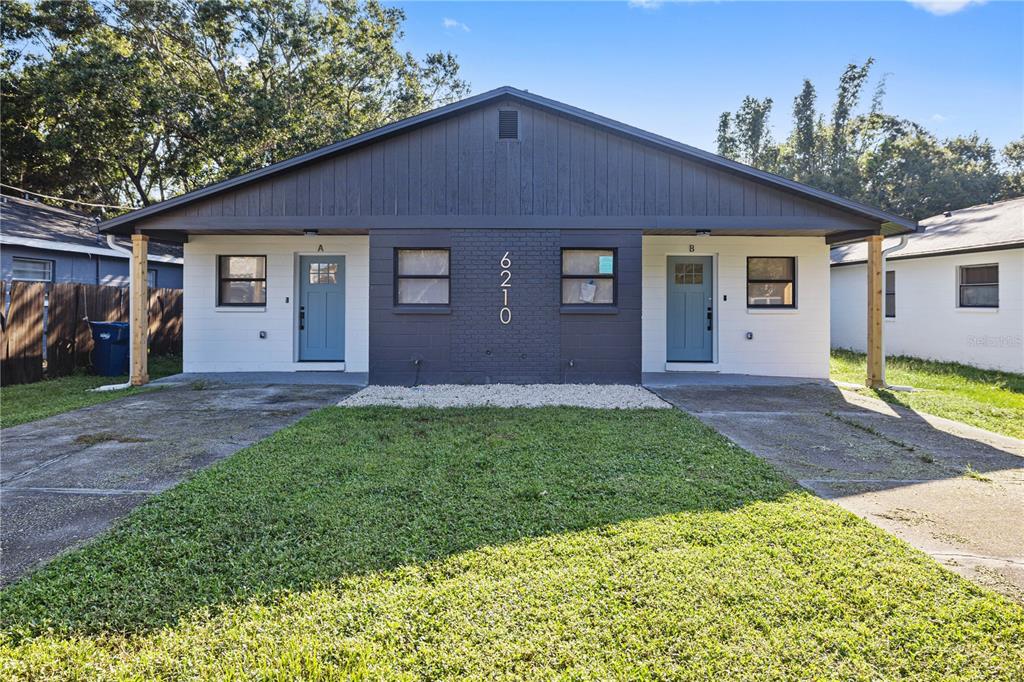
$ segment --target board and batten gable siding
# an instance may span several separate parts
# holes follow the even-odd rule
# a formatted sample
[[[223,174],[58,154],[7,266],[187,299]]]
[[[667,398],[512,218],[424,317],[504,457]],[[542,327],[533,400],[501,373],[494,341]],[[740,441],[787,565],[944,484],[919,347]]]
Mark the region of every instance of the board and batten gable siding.
[[[819,217],[856,220],[838,209],[685,157],[608,130],[516,101],[506,103],[495,102],[377,140],[210,196],[164,214],[156,222],[180,222],[183,217],[436,216],[515,216],[614,217],[635,216],[726,217]],[[519,140],[498,140],[498,110],[513,109],[519,111]]]
[[[368,372],[369,342],[369,238],[365,236],[324,236],[313,238],[298,236],[221,236],[193,235],[185,246],[184,282],[184,372],[291,371],[310,368],[310,363],[297,363],[297,280],[298,254],[315,254],[321,245],[325,254],[345,255],[345,371]],[[221,255],[261,255],[267,257],[267,305],[261,308],[217,307],[217,258]],[[267,331],[267,339],[259,338],[260,331]],[[323,368],[335,363],[315,363]]]
[[[885,270],[895,272],[895,318],[884,318],[884,342],[886,355],[905,355],[1020,373],[1024,372],[1024,248],[904,259],[889,258]],[[866,345],[866,265],[861,263],[831,267],[831,291],[832,305],[831,330],[832,346],[864,352]],[[958,270],[961,265],[999,264],[999,308],[962,308],[958,306]]]
[[[643,238],[643,324],[643,372],[666,372],[666,351],[667,257],[672,256],[712,256],[715,271],[714,312],[716,345],[713,363],[672,363],[671,370],[712,371],[741,374],[827,378],[829,374],[829,249],[821,237],[705,237],[648,235]],[[779,256],[796,258],[796,309],[748,309],[746,301],[746,267],[749,256]],[[745,338],[749,331],[753,339]]]

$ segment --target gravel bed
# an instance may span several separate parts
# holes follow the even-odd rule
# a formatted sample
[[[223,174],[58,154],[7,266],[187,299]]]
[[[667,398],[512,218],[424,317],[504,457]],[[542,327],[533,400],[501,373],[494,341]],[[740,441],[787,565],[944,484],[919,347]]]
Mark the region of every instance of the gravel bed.
[[[341,401],[339,405],[345,407],[376,405],[407,407],[457,407],[480,406],[514,407],[569,406],[608,409],[672,408],[669,404],[642,387],[629,385],[562,384],[530,384],[526,385],[506,384],[468,385],[439,384],[412,387],[398,386],[369,386]]]

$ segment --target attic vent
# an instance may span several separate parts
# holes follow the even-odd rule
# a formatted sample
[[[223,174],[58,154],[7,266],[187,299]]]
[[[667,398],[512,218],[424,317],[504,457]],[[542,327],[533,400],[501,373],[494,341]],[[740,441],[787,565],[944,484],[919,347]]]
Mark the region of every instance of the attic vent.
[[[501,110],[498,112],[499,118],[498,139],[503,140],[518,140],[518,123],[519,119],[517,110]]]

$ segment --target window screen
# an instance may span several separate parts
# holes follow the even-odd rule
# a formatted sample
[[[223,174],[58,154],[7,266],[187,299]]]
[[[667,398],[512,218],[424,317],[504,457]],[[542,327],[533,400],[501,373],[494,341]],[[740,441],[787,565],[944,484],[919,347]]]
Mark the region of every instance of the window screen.
[[[14,257],[13,262],[12,279],[20,281],[50,282],[53,281],[53,261],[44,259],[37,259]]]
[[[795,308],[796,293],[795,288],[795,257],[748,257],[747,262],[747,308]]]
[[[959,307],[970,307],[993,308],[998,307],[998,264],[967,266],[961,266],[959,270]]]
[[[395,249],[395,303],[402,305],[448,305],[450,298],[450,253],[448,249]]]
[[[218,306],[266,306],[266,256],[220,256],[218,260],[219,279],[218,292]]]
[[[612,249],[562,249],[562,258],[561,303],[568,305],[615,304],[616,252]]]

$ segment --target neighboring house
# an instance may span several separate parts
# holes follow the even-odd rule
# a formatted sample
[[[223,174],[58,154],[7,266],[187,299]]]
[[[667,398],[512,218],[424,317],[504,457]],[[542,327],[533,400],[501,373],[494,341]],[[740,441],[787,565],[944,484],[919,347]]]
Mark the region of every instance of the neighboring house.
[[[95,220],[86,216],[33,201],[0,194],[0,275],[6,281],[67,282],[121,286],[128,286],[128,255],[109,248],[106,237],[98,234]],[[164,244],[155,242],[151,245],[149,261],[149,287],[181,288],[183,255],[180,243]],[[130,241],[119,237],[115,243],[130,250]]]
[[[829,244],[914,230],[913,222],[525,91],[500,88],[110,220],[99,227],[103,233],[137,234],[140,253],[145,234],[178,235],[185,243],[184,365],[186,372],[337,369],[369,373],[370,383],[509,382],[641,382],[641,372],[698,371],[827,377],[829,369]]]
[[[953,211],[923,220],[919,232],[909,236],[907,246],[887,256],[885,278],[884,338],[887,353],[963,363],[985,368],[1024,372],[1024,197],[992,204],[985,204]],[[833,347],[863,351],[866,320],[866,254],[863,245],[851,244],[832,249],[832,312],[831,331]],[[885,248],[896,245],[899,239],[886,239]]]

